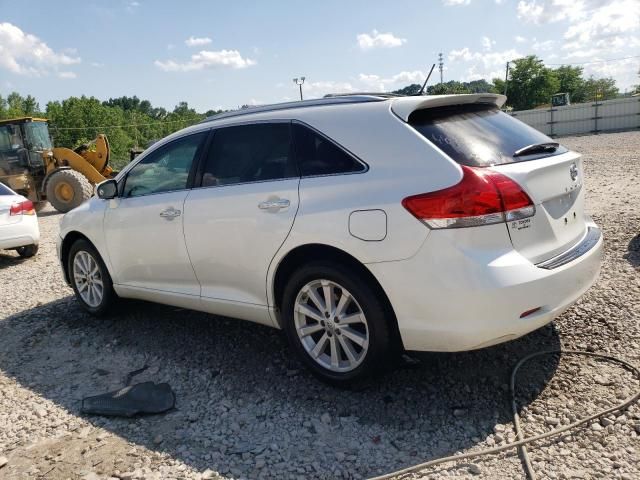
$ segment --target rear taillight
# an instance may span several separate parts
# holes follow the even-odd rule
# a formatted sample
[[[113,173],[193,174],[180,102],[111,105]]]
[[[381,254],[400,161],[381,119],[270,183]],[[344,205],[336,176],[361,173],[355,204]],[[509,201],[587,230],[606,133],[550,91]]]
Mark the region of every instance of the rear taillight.
[[[10,208],[10,216],[19,215],[35,215],[35,211],[33,203],[29,200],[25,200],[25,201],[13,203]]]
[[[484,168],[461,166],[463,173],[463,178],[458,184],[438,191],[406,197],[401,204],[412,214],[431,228],[437,229],[446,228],[458,228],[492,224],[532,217],[535,213],[535,207],[530,198],[517,183],[504,175]]]

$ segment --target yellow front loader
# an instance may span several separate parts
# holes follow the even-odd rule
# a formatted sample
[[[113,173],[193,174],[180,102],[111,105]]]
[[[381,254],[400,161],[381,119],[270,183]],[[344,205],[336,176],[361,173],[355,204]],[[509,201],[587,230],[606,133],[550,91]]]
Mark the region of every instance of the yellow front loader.
[[[94,185],[112,176],[114,172],[109,164],[110,151],[107,137],[101,134],[93,141],[74,150],[60,147],[54,148],[51,142],[46,119],[27,117],[0,121],[0,181],[31,200],[39,207],[48,200],[54,208],[61,212],[66,212],[78,206],[93,195]]]
[[[90,143],[73,150],[61,147],[56,147],[51,150],[51,154],[43,155],[46,175],[43,187],[47,199],[57,211],[65,212],[70,210],[91,197],[93,193],[95,185],[112,176],[113,171],[109,164],[109,144],[106,136],[101,134]]]

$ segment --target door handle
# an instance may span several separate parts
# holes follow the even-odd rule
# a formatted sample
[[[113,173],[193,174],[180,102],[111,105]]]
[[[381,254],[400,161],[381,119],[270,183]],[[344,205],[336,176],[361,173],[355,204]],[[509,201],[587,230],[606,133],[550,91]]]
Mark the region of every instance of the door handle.
[[[270,200],[259,203],[258,207],[262,210],[277,210],[289,207],[291,202],[287,199],[277,199],[275,200]]]
[[[175,209],[174,207],[170,207],[160,212],[159,216],[167,220],[172,220],[177,217],[181,215],[181,210]]]

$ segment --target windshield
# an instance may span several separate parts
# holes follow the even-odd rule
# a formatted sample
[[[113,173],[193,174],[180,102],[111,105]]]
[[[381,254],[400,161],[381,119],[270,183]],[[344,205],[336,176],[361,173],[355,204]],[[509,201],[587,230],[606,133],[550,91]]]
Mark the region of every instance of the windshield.
[[[49,136],[48,125],[44,122],[30,122],[24,124],[26,142],[29,149],[30,150],[42,151],[52,149],[52,144]]]
[[[490,166],[529,160],[567,152],[566,148],[561,146],[551,149],[549,145],[552,141],[549,137],[499,110],[495,106],[483,105],[459,105],[419,110],[413,113],[409,119],[409,123],[428,140],[441,149],[458,163],[470,166]],[[523,149],[538,144],[547,144],[536,148]],[[520,149],[522,153],[515,155]]]

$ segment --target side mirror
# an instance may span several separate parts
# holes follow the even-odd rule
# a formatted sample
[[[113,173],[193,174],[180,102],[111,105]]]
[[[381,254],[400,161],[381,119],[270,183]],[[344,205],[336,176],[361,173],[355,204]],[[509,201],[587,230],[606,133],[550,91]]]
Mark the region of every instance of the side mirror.
[[[97,185],[97,196],[101,199],[106,199],[104,200],[116,198],[118,194],[118,186],[116,180],[112,179],[109,179],[104,181]]]

